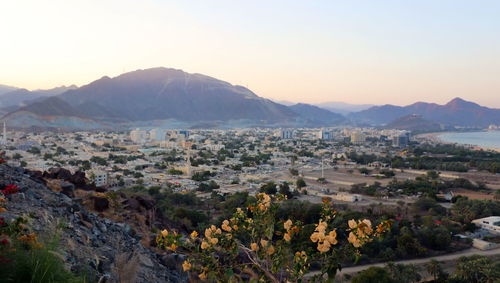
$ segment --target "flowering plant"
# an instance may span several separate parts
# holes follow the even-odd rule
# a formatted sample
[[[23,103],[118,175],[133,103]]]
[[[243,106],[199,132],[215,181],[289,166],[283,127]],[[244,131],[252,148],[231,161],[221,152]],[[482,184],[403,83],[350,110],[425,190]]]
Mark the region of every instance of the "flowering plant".
[[[256,195],[257,202],[244,209],[238,208],[231,218],[223,221],[220,227],[213,225],[205,230],[201,236],[195,231],[188,237],[183,238],[176,234],[164,230],[157,236],[157,243],[159,247],[174,250],[171,246],[182,247],[182,251],[186,251],[188,258],[183,264],[183,270],[189,272],[193,279],[206,280],[213,282],[239,282],[246,281],[279,282],[302,282],[307,281],[306,275],[312,262],[317,262],[321,264],[321,270],[316,275],[309,278],[312,282],[321,281],[325,278],[333,279],[340,268],[339,261],[349,255],[359,256],[359,248],[365,244],[380,236],[390,228],[391,222],[387,221],[380,223],[374,230],[369,220],[349,220],[349,237],[342,245],[337,237],[338,227],[334,227],[333,221],[337,215],[328,199],[324,200],[321,218],[312,231],[300,222],[289,219],[285,221],[277,220],[276,213],[280,202],[284,200],[286,196],[280,195],[272,197],[264,193],[260,193]],[[305,238],[309,241],[299,241]]]

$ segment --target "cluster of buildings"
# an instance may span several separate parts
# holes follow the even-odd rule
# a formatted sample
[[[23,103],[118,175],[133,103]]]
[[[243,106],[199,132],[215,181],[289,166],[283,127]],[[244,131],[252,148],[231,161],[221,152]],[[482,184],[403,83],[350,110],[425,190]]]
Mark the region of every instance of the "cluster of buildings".
[[[2,145],[11,157],[10,161],[34,170],[45,171],[52,167],[60,166],[74,171],[85,170],[87,177],[99,186],[120,188],[140,184],[146,186],[165,186],[173,184],[181,191],[196,190],[200,182],[191,179],[194,174],[207,171],[212,173],[210,179],[221,185],[220,191],[255,191],[262,182],[290,182],[293,189],[293,181],[286,177],[291,167],[301,170],[313,170],[317,168],[332,168],[333,162],[341,166],[355,166],[347,157],[349,152],[354,151],[367,154],[384,155],[389,152],[398,153],[409,142],[409,136],[406,132],[394,130],[381,130],[366,128],[278,129],[195,130],[169,130],[154,128],[152,129],[135,129],[128,132],[64,132],[56,134],[49,132],[28,133],[24,132],[10,132],[8,140],[5,129]],[[359,201],[359,196],[337,194],[338,200]]]

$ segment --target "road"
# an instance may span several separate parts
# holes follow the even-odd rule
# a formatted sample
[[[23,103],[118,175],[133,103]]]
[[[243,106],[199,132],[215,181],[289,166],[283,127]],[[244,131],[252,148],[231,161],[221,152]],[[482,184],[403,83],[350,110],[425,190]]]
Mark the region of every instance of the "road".
[[[479,255],[488,256],[500,255],[500,248],[484,251],[479,250],[474,248],[471,248],[460,252],[449,254],[439,256],[407,260],[395,261],[395,263],[400,264],[423,264],[428,262],[433,259],[443,262],[455,260],[463,256]],[[347,267],[343,268],[342,271],[338,272],[336,276],[342,276],[345,274],[351,274],[356,273],[371,267],[382,267],[387,263],[385,262],[381,263],[378,263],[362,265]],[[309,276],[313,276],[318,274],[320,272],[312,272],[307,275]]]

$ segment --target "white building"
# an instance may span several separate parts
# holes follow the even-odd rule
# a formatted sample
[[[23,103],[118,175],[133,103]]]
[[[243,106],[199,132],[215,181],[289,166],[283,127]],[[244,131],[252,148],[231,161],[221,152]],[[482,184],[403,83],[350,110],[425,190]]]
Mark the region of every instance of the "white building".
[[[94,182],[97,187],[102,187],[107,185],[108,183],[108,177],[107,172],[98,170],[94,170],[90,172],[90,174],[89,179]]]
[[[151,141],[164,141],[166,137],[166,131],[162,129],[156,128],[155,128],[149,131],[149,137]]]
[[[133,142],[141,144],[145,143],[147,140],[147,132],[144,130],[136,129],[131,131],[130,132],[130,138]]]
[[[497,234],[500,234],[500,216],[492,216],[490,217],[489,217],[478,219],[472,221],[475,225],[489,232]]]
[[[357,202],[362,200],[362,198],[360,195],[354,194],[342,193],[337,194],[332,196],[333,199],[348,202]]]

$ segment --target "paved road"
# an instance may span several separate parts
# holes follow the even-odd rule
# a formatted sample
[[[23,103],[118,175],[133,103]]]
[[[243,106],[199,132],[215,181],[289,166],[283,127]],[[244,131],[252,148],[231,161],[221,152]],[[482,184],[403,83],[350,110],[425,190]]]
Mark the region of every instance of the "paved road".
[[[469,256],[477,254],[487,256],[500,255],[500,248],[484,251],[479,250],[474,248],[471,248],[460,252],[438,256],[425,258],[395,261],[395,263],[400,264],[421,264],[426,263],[433,259],[443,262],[455,260],[463,256]],[[347,267],[343,268],[342,271],[338,272],[336,276],[341,276],[345,274],[352,274],[375,266],[378,267],[382,267],[387,263],[378,263]],[[311,272],[308,276],[313,276],[319,273],[317,272]]]

